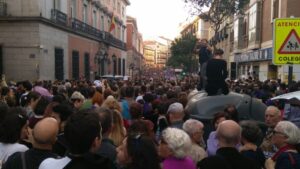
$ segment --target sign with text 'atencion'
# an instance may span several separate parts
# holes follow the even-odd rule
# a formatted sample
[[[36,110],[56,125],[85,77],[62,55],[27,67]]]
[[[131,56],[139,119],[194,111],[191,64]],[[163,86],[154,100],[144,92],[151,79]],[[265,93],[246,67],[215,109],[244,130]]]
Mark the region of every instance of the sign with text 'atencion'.
[[[277,65],[292,64],[300,64],[300,18],[278,18],[280,19],[275,19],[274,24],[273,46],[273,51],[274,55],[273,59],[273,63]]]

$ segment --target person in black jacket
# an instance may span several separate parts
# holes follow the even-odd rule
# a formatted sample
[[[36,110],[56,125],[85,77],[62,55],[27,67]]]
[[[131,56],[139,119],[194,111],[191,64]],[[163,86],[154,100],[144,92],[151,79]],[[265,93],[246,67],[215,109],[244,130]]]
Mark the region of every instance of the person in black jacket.
[[[96,113],[94,109],[88,109],[84,110],[81,110],[78,112],[71,115],[68,120],[64,128],[64,135],[66,140],[68,144],[68,152],[67,156],[59,159],[49,158],[45,160],[40,164],[39,169],[100,169],[114,169],[115,167],[112,161],[107,158],[100,156],[94,153],[99,149],[101,143],[102,137],[102,129],[98,114]]]
[[[208,94],[208,96],[216,95],[220,92],[218,91],[221,90],[223,94],[227,95],[229,92],[229,90],[225,80],[226,79],[228,74],[227,69],[227,65],[226,61],[222,59],[222,56],[224,52],[222,49],[216,49],[214,53],[214,57],[211,59],[207,61],[206,70],[207,85],[206,85],[205,89]]]

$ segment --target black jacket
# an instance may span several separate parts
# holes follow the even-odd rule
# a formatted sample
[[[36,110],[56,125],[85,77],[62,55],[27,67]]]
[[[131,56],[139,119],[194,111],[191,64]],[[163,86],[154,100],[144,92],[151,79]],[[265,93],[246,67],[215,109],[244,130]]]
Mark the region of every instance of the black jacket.
[[[219,148],[217,151],[215,156],[208,157],[199,162],[197,166],[201,169],[259,169],[261,168],[255,164],[252,160],[245,157],[241,154],[240,154],[236,148],[229,147],[225,147],[223,148]]]
[[[34,149],[29,149],[28,151],[24,152],[19,152],[15,153],[9,157],[5,164],[4,163],[3,169],[21,169],[23,168],[22,164],[22,160],[21,156],[23,153],[24,157],[25,163],[27,169],[37,169],[42,161],[47,158],[55,158],[58,156],[47,150],[43,150],[32,148]]]
[[[68,156],[72,159],[71,160],[64,168],[65,169],[115,169],[116,167],[113,163],[112,161],[107,158],[99,156],[99,155],[89,153],[81,157],[72,157]]]
[[[212,54],[211,51],[208,50],[206,46],[204,46],[200,48],[199,53],[199,62],[201,65],[206,62],[210,59]]]

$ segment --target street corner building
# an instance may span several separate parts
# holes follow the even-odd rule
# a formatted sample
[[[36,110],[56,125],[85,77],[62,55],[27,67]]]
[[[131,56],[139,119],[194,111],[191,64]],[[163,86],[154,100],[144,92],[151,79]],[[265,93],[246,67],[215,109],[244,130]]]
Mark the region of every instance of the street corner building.
[[[92,79],[97,75],[101,76],[109,74],[120,75],[125,75],[126,59],[127,55],[126,46],[126,7],[131,3],[127,0],[118,0],[113,3],[101,0],[30,0],[17,0],[13,1],[7,0],[0,0],[0,73],[6,75],[7,80],[52,80],[56,79],[60,80],[69,79]]]

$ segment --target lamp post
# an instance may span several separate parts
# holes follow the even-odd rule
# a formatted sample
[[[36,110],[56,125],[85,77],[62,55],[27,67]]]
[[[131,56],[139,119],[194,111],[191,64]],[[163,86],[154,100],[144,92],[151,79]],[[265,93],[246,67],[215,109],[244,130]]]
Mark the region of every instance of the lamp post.
[[[104,50],[99,50],[96,54],[94,58],[94,62],[98,67],[98,71],[97,75],[99,76],[103,76],[104,70],[104,61],[107,60],[108,55],[107,52],[102,51]]]
[[[107,61],[108,61],[108,53],[106,52],[104,52],[101,62],[101,75],[104,75],[105,71],[105,66],[104,62]]]
[[[116,60],[117,58],[115,54],[112,55],[113,67],[113,76],[115,79],[116,69]]]
[[[100,50],[95,54],[94,61],[95,65],[97,65],[97,68],[95,69],[99,69],[97,71],[97,74],[95,75],[100,76],[100,64],[102,55],[103,55],[101,50]]]
[[[129,65],[129,69],[131,70],[131,77],[133,80],[133,72],[135,65],[136,64],[132,63]]]

